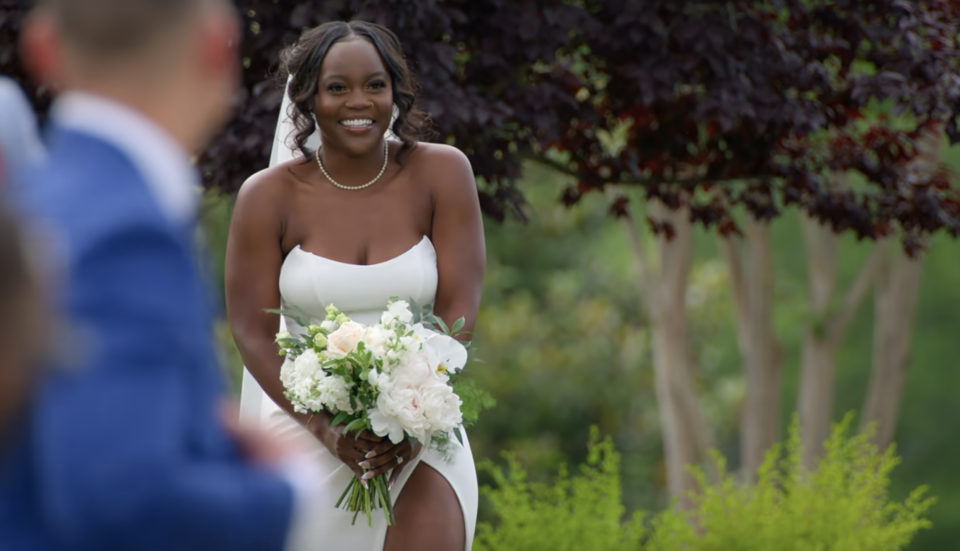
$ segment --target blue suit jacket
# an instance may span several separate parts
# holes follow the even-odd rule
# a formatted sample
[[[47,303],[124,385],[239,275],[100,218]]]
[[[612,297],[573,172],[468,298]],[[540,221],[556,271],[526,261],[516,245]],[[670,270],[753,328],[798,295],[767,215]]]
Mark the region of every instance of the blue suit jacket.
[[[30,549],[200,551],[282,550],[293,509],[293,490],[277,476],[244,463],[218,421],[217,408],[224,387],[213,346],[210,304],[193,256],[193,224],[179,228],[160,210],[141,175],[119,149],[86,135],[56,129],[51,135],[49,164],[21,177],[23,206],[30,217],[45,221],[63,238],[66,274],[58,300],[79,345],[71,347],[66,365],[54,367],[11,454],[0,460],[0,550],[13,551]],[[51,325],[50,341],[63,341]]]

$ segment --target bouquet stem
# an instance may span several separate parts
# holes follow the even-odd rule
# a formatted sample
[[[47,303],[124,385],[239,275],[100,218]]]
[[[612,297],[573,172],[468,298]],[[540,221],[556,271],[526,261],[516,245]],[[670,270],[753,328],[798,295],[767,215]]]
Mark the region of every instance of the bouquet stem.
[[[387,480],[387,474],[381,474],[368,481],[366,489],[358,478],[353,477],[336,504],[337,507],[354,513],[351,525],[355,523],[357,518],[361,512],[367,517],[368,525],[372,527],[372,512],[376,509],[383,509],[388,526],[393,526],[395,522],[393,507],[389,492]]]

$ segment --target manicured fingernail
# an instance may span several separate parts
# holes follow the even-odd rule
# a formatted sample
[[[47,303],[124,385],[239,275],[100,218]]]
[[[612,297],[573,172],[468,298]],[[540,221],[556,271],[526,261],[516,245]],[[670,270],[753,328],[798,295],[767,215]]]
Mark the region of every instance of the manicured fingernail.
[[[366,461],[359,463],[359,466],[365,469],[369,469],[371,465],[370,465],[369,461]]]
[[[365,478],[361,478],[361,484],[365,489],[369,489],[369,488],[368,484]]]
[[[393,487],[395,483],[395,481],[391,481],[388,486],[388,490],[392,490]]]
[[[374,477],[375,476],[373,471],[368,471],[363,475],[362,480],[365,481],[370,479]]]
[[[370,452],[366,454],[365,458],[368,459],[375,457],[376,457],[377,454],[376,451],[370,451]]]

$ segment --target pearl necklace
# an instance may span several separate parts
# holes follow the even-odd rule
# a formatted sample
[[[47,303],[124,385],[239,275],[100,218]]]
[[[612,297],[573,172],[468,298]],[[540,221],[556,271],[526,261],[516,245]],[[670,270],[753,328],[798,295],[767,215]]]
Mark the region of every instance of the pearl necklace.
[[[388,165],[389,155],[389,145],[386,139],[384,140],[385,146],[383,165],[378,175],[372,180],[365,184],[357,186],[346,186],[339,183],[330,176],[325,169],[320,157],[320,149],[319,147],[316,153],[316,159],[323,175],[333,184],[337,187],[346,190],[360,190],[369,187],[378,181],[383,175]]]

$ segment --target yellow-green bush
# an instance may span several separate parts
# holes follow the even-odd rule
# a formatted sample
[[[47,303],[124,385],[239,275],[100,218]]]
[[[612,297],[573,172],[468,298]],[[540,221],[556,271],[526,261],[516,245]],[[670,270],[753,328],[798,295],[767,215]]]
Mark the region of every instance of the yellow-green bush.
[[[528,482],[525,471],[511,454],[507,454],[508,466],[506,470],[489,462],[481,462],[481,468],[492,475],[497,487],[481,489],[492,505],[496,524],[480,523],[474,545],[475,551],[611,551],[640,549],[643,535],[641,515],[637,514],[627,523],[622,522],[625,513],[621,498],[620,458],[610,438],[601,439],[595,427],[591,432],[587,462],[578,476],[571,476],[566,468],[562,468],[554,484],[550,485]]]
[[[802,469],[798,424],[793,425],[786,445],[770,451],[756,484],[741,484],[721,466],[721,481],[710,484],[701,470],[696,470],[700,485],[687,512],[673,507],[653,517],[644,531],[642,514],[635,514],[625,522],[619,487],[619,457],[609,439],[601,441],[594,431],[590,444],[590,459],[577,477],[562,471],[553,486],[527,484],[525,471],[512,460],[506,470],[486,464],[498,487],[483,489],[493,506],[496,522],[480,524],[475,547],[478,551],[509,549],[516,551],[562,550],[725,551],[885,551],[903,550],[919,530],[931,526],[925,516],[934,499],[925,497],[925,488],[916,489],[903,503],[890,500],[888,475],[899,462],[892,449],[880,454],[865,435],[847,437],[850,417],[835,428],[826,448],[825,457],[813,472]]]

